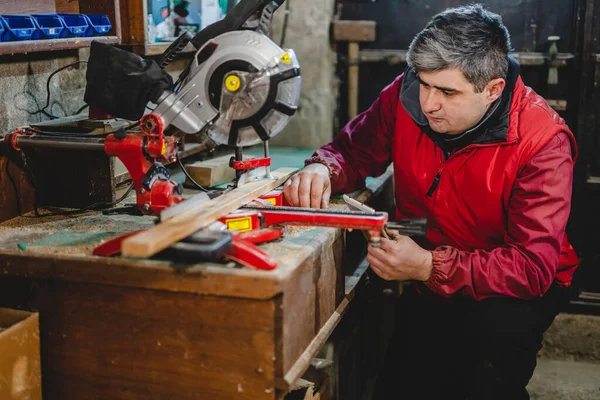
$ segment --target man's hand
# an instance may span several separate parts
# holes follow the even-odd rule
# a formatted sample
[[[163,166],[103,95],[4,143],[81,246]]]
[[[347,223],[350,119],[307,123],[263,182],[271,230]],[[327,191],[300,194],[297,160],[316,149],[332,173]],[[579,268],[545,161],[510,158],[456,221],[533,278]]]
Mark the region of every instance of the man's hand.
[[[370,264],[372,269],[377,275],[386,280],[395,280],[402,281],[413,280],[426,281],[430,278],[433,267],[432,254],[418,245],[410,238],[406,236],[395,235],[392,239],[381,238],[380,247],[376,248],[370,245],[368,248],[367,260]]]
[[[331,193],[331,184],[329,174],[329,170],[325,165],[318,163],[314,163],[307,166],[297,174],[288,179],[284,185],[284,195],[287,201],[293,206],[317,208],[328,208],[329,200]]]

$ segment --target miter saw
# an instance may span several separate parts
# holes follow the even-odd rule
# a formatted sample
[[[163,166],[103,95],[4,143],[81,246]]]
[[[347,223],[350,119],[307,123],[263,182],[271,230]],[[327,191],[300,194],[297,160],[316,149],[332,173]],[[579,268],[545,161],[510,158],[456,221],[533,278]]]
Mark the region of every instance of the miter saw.
[[[194,37],[187,33],[178,38],[165,52],[158,62],[143,58],[110,45],[92,42],[88,64],[85,100],[90,106],[90,115],[108,115],[129,120],[140,120],[139,130],[125,130],[100,138],[48,135],[30,127],[17,130],[4,138],[16,151],[26,147],[45,147],[95,149],[103,149],[107,155],[118,157],[127,167],[136,191],[136,205],[141,213],[157,215],[163,210],[183,200],[181,186],[171,180],[169,172],[162,162],[177,160],[182,137],[186,134],[194,134],[206,150],[225,144],[236,149],[230,165],[237,171],[235,185],[240,186],[249,180],[270,177],[270,161],[268,151],[268,140],[281,132],[298,108],[301,84],[299,63],[293,50],[283,50],[267,37],[273,13],[286,0],[241,0],[222,20],[205,28]],[[164,69],[189,43],[198,50],[175,84]],[[265,158],[242,160],[242,148],[264,143]],[[144,113],[149,101],[157,105],[151,113]]]

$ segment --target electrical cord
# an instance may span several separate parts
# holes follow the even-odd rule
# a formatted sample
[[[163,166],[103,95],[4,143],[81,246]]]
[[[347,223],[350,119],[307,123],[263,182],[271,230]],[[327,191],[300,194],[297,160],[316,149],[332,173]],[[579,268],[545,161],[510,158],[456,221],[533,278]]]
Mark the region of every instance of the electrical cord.
[[[176,154],[177,161],[182,171],[189,180],[195,187],[204,192],[209,193],[209,190],[205,188],[196,182],[190,175],[184,166],[179,156],[179,153]]]
[[[88,60],[80,60],[62,67],[54,71],[48,78],[46,83],[46,87],[47,93],[45,106],[38,110],[34,112],[30,112],[31,115],[33,115],[41,113],[52,119],[60,118],[52,114],[45,110],[50,106],[50,84],[52,77],[61,71],[79,64],[84,63],[88,63]],[[82,111],[85,108],[82,108],[78,113]]]
[[[85,104],[85,105],[81,107],[81,108],[76,111],[75,115],[78,115],[79,114],[84,110],[89,107],[89,104]]]
[[[54,216],[75,215],[90,211],[95,211],[100,210],[114,206],[118,204],[128,197],[131,192],[134,188],[133,183],[122,196],[118,199],[112,202],[97,202],[83,208],[72,210],[57,212],[50,213],[40,214],[38,210],[34,210],[36,218],[40,218]]]

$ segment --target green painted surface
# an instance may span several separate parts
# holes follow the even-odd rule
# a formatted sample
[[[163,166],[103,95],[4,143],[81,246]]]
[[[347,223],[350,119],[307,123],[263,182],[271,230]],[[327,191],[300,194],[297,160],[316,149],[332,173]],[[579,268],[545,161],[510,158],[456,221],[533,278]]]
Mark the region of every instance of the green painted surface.
[[[30,246],[64,247],[70,247],[94,245],[106,239],[119,235],[120,234],[117,232],[95,231],[85,232],[59,231],[30,244]]]

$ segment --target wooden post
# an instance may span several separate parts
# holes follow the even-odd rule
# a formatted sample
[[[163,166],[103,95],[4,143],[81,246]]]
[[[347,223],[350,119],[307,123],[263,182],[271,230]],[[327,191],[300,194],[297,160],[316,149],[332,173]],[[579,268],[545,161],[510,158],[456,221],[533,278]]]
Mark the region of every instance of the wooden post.
[[[359,73],[360,51],[359,42],[371,42],[375,41],[376,35],[376,21],[335,21],[333,24],[333,35],[335,41],[348,41],[348,109],[349,119],[354,118],[358,113],[359,87]]]
[[[348,71],[348,110],[349,118],[351,119],[358,114],[359,86],[359,67],[358,63],[360,50],[358,42],[348,42],[348,64],[349,62]]]

